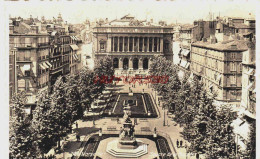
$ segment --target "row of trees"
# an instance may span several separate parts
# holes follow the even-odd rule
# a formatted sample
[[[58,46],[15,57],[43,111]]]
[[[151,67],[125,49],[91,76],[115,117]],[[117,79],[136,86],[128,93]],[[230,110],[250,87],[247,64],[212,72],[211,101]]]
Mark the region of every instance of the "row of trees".
[[[195,153],[203,153],[208,158],[236,158],[236,149],[235,136],[230,125],[236,117],[236,114],[231,111],[231,108],[224,105],[217,107],[213,104],[215,95],[213,94],[209,95],[203,87],[203,83],[189,73],[185,73],[183,77],[179,77],[179,68],[163,57],[156,57],[151,64],[150,74],[157,76],[169,76],[169,81],[165,84],[156,83],[153,86],[163,98],[164,107],[173,112],[175,116],[174,120],[181,125],[183,125],[183,137],[190,142],[189,151]]]
[[[12,102],[16,114],[10,120],[10,132],[9,136],[10,144],[10,158],[38,158],[49,151],[51,147],[55,145],[58,141],[58,148],[60,145],[60,139],[72,131],[72,124],[77,120],[82,118],[84,110],[89,108],[90,104],[105,88],[105,83],[95,83],[94,80],[97,76],[107,75],[105,76],[112,76],[114,72],[111,58],[107,57],[100,60],[96,60],[94,70],[90,70],[87,68],[83,68],[77,75],[68,75],[64,77],[59,77],[53,87],[52,93],[50,94],[39,93],[37,105],[33,113],[32,120],[25,120],[27,119],[24,112],[24,106],[26,97],[24,92],[20,92],[14,96]]]

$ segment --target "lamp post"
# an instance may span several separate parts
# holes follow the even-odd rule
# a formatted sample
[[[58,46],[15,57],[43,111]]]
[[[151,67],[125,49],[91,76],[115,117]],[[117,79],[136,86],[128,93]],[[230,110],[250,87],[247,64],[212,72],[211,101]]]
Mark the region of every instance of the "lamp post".
[[[165,126],[165,108],[163,108],[164,110],[164,115],[163,126]]]

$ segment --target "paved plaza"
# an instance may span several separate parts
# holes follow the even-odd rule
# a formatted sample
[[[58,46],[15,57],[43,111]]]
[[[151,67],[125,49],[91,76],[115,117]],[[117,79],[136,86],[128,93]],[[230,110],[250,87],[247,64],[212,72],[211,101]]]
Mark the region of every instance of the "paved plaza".
[[[174,146],[175,151],[178,153],[174,155],[176,159],[177,158],[182,159],[187,158],[191,159],[195,158],[195,155],[187,154],[186,151],[185,144],[189,143],[183,139],[181,134],[182,128],[173,121],[170,117],[170,115],[167,115],[167,110],[162,109],[163,103],[158,101],[158,96],[151,86],[151,84],[136,84],[135,89],[131,84],[127,84],[121,81],[115,85],[120,86],[118,93],[125,92],[129,91],[129,86],[133,93],[140,93],[144,91],[145,93],[149,93],[153,99],[153,102],[155,102],[158,113],[158,118],[137,118],[137,125],[135,125],[135,131],[139,131],[144,128],[148,128],[152,132],[156,126],[157,131],[165,133],[170,137]],[[105,117],[100,119],[95,120],[94,125],[92,120],[85,121],[81,120],[76,121],[78,125],[78,129],[84,129],[89,132],[80,134],[80,140],[83,141],[88,139],[88,135],[100,128],[105,131],[112,127],[116,130],[119,130],[122,125],[122,118],[120,118],[118,123],[117,118],[109,117]],[[72,156],[73,152],[64,152],[55,156],[61,158],[66,158]],[[76,141],[76,133],[68,135],[66,141]],[[78,151],[83,148],[81,144],[75,144],[79,148],[73,148],[75,155],[78,155]],[[177,139],[183,141],[183,147],[178,149],[176,143]],[[165,126],[163,125],[164,121],[164,112],[165,114]],[[76,129],[76,125],[74,124],[72,129]],[[132,118],[133,122],[135,120]]]

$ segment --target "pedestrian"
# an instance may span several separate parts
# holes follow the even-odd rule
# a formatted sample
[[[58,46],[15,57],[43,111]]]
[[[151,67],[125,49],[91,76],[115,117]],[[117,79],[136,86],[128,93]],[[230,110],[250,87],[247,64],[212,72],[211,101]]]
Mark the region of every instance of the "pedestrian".
[[[117,123],[119,123],[119,118],[117,116]]]
[[[196,157],[196,159],[199,159],[199,154],[197,152]]]
[[[75,125],[76,123],[76,128],[78,128],[78,123],[76,121]]]
[[[80,141],[80,137],[78,133],[76,136],[77,141]]]
[[[182,147],[183,142],[184,141],[180,140],[180,147]]]
[[[179,148],[179,140],[177,138],[176,145],[177,143],[177,148]]]

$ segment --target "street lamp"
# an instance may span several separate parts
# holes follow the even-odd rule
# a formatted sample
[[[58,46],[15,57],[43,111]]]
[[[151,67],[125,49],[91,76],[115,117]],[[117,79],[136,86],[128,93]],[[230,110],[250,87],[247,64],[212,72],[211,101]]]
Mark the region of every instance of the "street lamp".
[[[163,126],[167,126],[165,124],[165,107],[164,109],[164,115]]]

